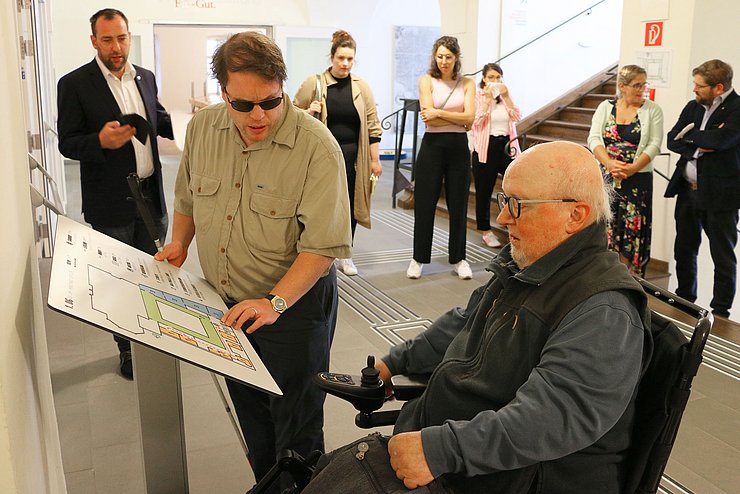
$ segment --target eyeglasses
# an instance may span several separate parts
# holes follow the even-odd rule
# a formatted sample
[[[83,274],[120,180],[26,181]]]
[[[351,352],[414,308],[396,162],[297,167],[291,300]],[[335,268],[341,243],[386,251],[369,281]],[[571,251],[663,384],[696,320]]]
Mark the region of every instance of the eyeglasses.
[[[703,89],[709,87],[713,87],[713,85],[706,84],[702,85],[702,84],[693,83],[694,88],[701,89]]]
[[[643,83],[637,83],[629,85],[632,88],[636,90],[639,90],[647,88],[649,85],[648,81]]]
[[[518,219],[521,214],[521,204],[544,203],[568,203],[579,202],[574,199],[554,199],[550,200],[544,199],[522,199],[506,196],[502,191],[496,194],[499,211],[503,211],[507,205],[510,214],[514,219]]]
[[[227,90],[224,87],[224,92],[227,96],[227,100],[233,109],[239,112],[249,113],[253,110],[255,106],[258,106],[265,111],[273,109],[280,105],[283,99],[282,95],[275,98],[258,102],[253,102],[245,100],[232,100],[228,94]]]

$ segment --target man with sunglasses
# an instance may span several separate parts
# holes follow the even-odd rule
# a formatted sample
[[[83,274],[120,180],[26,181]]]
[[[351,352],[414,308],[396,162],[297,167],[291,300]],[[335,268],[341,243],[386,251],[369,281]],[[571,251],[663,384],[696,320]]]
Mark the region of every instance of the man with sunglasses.
[[[155,77],[153,73],[128,61],[131,39],[127,18],[120,10],[102,9],[90,18],[92,47],[97,51],[95,59],[64,76],[58,82],[58,116],[59,150],[65,157],[79,161],[84,219],[96,230],[150,254],[154,254],[157,249],[135,204],[129,200],[131,194],[127,180],[128,175],[135,172],[141,180],[142,193],[150,207],[161,242],[165,240],[168,223],[157,137],[174,138],[170,116],[158,101]],[[121,375],[129,379],[133,378],[132,360],[129,340],[116,335]],[[119,123],[121,115],[137,114],[140,126]]]
[[[432,374],[423,396],[404,405],[388,445],[390,467],[408,489],[435,482],[428,492],[483,493],[562,492],[620,494],[625,471],[624,456],[630,445],[636,387],[652,346],[646,343],[649,313],[645,294],[615,253],[607,250],[606,222],[611,218],[609,193],[595,160],[586,148],[565,141],[537,145],[521,154],[507,169],[498,203],[501,210],[496,222],[508,227],[510,243],[490,262],[491,280],[473,293],[466,307],[449,311],[413,340],[392,347],[389,354],[376,365],[385,384],[393,374]],[[352,492],[330,487],[334,471],[320,472],[305,493]]]
[[[684,107],[675,126],[668,134],[667,148],[680,155],[664,197],[677,197],[675,212],[676,232],[674,251],[678,284],[676,294],[692,302],[697,299],[697,256],[702,239],[702,230],[707,235],[714,267],[713,297],[710,304],[714,315],[729,318],[735,295],[737,264],[735,249],[738,238],[738,212],[740,208],[740,98],[732,88],[733,71],[730,65],[717,59],[705,62],[692,70],[694,99]]]
[[[176,182],[172,240],[156,258],[179,266],[185,261],[191,241],[196,237],[199,261],[206,279],[216,288],[230,308],[221,321],[234,327],[242,328],[284,394],[279,398],[227,379],[227,384],[248,447],[250,462],[258,482],[275,462],[277,453],[289,447],[303,455],[324,449],[323,428],[324,393],[311,384],[311,376],[328,368],[330,347],[336,323],[337,291],[334,258],[351,258],[350,214],[344,163],[339,145],[321,122],[293,106],[283,87],[287,72],[279,47],[267,37],[254,31],[232,35],[213,55],[212,70],[221,87],[224,102],[198,111],[189,124],[180,168]]]

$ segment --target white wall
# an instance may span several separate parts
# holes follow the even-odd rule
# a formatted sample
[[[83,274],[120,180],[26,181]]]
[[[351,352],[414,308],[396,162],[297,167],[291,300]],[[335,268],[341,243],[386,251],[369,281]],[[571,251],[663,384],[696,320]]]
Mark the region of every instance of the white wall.
[[[0,6],[0,84],[0,106],[6,114],[15,118],[0,118],[0,147],[3,151],[3,159],[0,163],[3,179],[0,183],[0,195],[3,199],[3,212],[0,216],[0,257],[4,261],[3,279],[0,285],[0,493],[66,493],[50,380],[38,267],[32,225],[32,214],[29,192],[29,173],[24,124],[18,125],[18,120],[25,113],[18,52],[18,31],[15,24],[15,2],[3,2]]]
[[[620,0],[609,0],[592,9],[591,15],[582,15],[501,62],[505,80],[511,91],[512,97],[525,116],[548,104],[554,99],[615,62],[618,58],[622,5]],[[473,73],[487,63],[508,55],[539,36],[594,4],[594,0],[553,1],[549,0],[470,0],[463,2],[456,0],[439,0],[440,5],[442,33],[456,36],[461,43],[463,72]]]
[[[157,24],[155,28],[155,33],[158,40],[159,50],[157,65],[158,83],[160,91],[160,102],[171,112],[177,111],[190,112],[191,83],[194,87],[194,96],[203,97],[204,85],[209,73],[209,68],[206,63],[207,57],[206,46],[208,37],[225,37],[231,34],[243,31],[244,27],[193,26],[177,25],[165,25]]]
[[[619,54],[619,46],[622,6],[620,0],[610,0],[595,7],[590,15],[582,15],[506,59],[501,64],[504,74],[504,79],[511,91],[513,99],[525,116],[548,104],[555,98],[567,92],[590,77],[617,61]],[[549,0],[530,0],[526,2],[515,0],[504,0],[501,19],[502,27],[501,53],[506,55],[578,13],[596,2],[587,0],[556,2]]]

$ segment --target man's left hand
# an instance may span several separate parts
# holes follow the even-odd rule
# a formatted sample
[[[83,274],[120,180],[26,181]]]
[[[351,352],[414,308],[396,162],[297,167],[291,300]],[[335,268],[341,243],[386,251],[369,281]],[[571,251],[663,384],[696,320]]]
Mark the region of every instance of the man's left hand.
[[[434,478],[427,464],[423,450],[421,432],[416,432],[402,433],[392,437],[388,444],[391,465],[399,479],[403,481],[405,486],[409,489],[414,489],[420,486],[424,486],[434,480]]]
[[[278,319],[279,315],[273,308],[269,300],[265,299],[252,299],[242,301],[230,308],[222,317],[221,322],[236,329],[241,328],[249,319],[254,321],[250,326],[245,329],[246,334],[251,334],[263,326],[272,324]]]

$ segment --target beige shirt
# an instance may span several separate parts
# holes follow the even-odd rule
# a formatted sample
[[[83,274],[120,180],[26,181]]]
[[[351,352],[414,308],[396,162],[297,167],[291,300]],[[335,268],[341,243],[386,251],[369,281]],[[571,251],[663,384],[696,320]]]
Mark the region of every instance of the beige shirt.
[[[329,131],[318,120],[295,108],[284,93],[283,115],[273,131],[267,138],[248,147],[243,143],[223,103],[205,108],[195,114],[188,126],[184,149],[175,187],[175,210],[194,219],[199,259],[205,276],[224,299],[234,301],[264,297],[285,274],[299,253],[306,252],[341,258],[351,257],[351,233],[346,174],[341,150]]]

